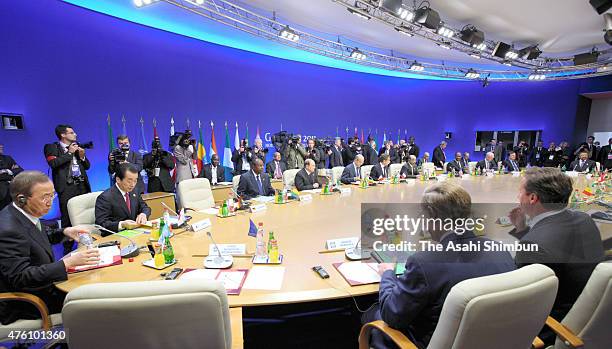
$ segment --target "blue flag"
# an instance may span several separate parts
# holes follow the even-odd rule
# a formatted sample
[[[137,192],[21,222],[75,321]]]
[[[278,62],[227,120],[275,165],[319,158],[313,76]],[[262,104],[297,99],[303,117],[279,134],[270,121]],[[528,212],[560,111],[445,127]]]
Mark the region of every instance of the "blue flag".
[[[258,231],[257,227],[254,222],[250,219],[248,235],[254,237],[258,236],[257,235],[257,231]]]

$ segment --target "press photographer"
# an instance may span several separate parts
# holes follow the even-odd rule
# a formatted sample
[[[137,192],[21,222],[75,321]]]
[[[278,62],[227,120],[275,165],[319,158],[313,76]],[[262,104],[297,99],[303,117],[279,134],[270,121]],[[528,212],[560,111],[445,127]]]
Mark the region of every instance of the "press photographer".
[[[324,150],[325,147],[324,144],[317,140],[310,138],[307,142],[306,154],[306,159],[311,159],[314,161],[316,169],[325,168],[325,162],[326,158]]]
[[[342,143],[342,139],[340,137],[336,137],[334,141],[334,145],[327,149],[327,153],[329,160],[329,168],[344,166],[343,154],[345,151]]]
[[[162,149],[159,137],[155,137],[152,143],[152,148],[151,152],[144,155],[143,160],[143,166],[147,173],[148,177],[148,185],[147,189],[149,193],[156,192],[174,192],[174,184],[171,177],[170,172],[175,166],[172,154]]]
[[[248,140],[243,138],[240,142],[240,147],[234,150],[232,156],[231,160],[234,164],[234,168],[233,175],[240,175],[250,170],[250,165],[254,157],[254,153],[252,148],[248,146]]]
[[[0,143],[0,210],[12,202],[9,190],[9,184],[17,174],[23,171],[23,170],[15,161],[11,156],[4,154],[4,145]]]
[[[195,148],[196,140],[192,138],[192,131],[188,129],[178,135],[174,146],[171,139],[171,146],[173,146],[173,152],[176,159],[176,181],[177,185],[182,180],[195,178],[198,176],[198,172],[196,160]]]
[[[300,142],[302,137],[299,135],[292,135],[287,140],[286,146],[284,148],[284,157],[287,164],[287,169],[301,169],[304,165],[304,161],[308,154]]]
[[[108,171],[112,178],[114,183],[115,174],[120,164],[129,163],[133,164],[139,171],[137,184],[134,191],[141,194],[144,193],[144,183],[140,172],[143,168],[143,160],[140,154],[130,149],[130,141],[128,135],[119,135],[116,139],[118,148],[112,150],[108,157],[109,162]]]
[[[253,153],[254,156],[262,160],[263,163],[265,163],[268,150],[267,148],[263,147],[263,143],[261,139],[257,138],[254,142]]]
[[[348,140],[348,144],[346,148],[345,147],[344,160],[344,164],[348,164],[352,163],[356,156],[360,154],[364,155],[363,147],[360,142],[358,137],[354,136],[356,137],[350,138]]]

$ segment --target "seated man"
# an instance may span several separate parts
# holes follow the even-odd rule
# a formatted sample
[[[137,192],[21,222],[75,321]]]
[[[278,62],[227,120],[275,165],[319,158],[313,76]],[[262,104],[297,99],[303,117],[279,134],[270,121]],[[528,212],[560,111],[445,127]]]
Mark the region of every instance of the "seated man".
[[[467,168],[462,166],[462,157],[461,152],[456,152],[455,155],[455,159],[450,162],[447,163],[446,171],[450,173],[450,172],[459,174],[460,173],[469,173],[469,164]]]
[[[266,164],[266,172],[271,178],[278,179],[282,179],[284,171],[286,171],[287,167],[286,163],[281,160],[281,152],[275,152],[273,156],[273,160]]]
[[[272,196],[275,192],[271,185],[268,175],[263,172],[263,161],[257,157],[251,165],[251,170],[241,175],[237,191],[238,195],[243,197],[246,199],[250,199],[259,196]]]
[[[447,248],[450,243],[463,245],[471,243],[483,245],[488,239],[475,236],[474,232],[462,230],[446,231],[438,225],[430,232],[433,241],[438,242],[444,246],[443,251],[420,251],[408,256],[403,275],[396,277],[394,263],[379,263],[381,278],[379,290],[379,305],[372,308],[363,315],[362,319],[364,323],[382,319],[391,327],[404,333],[420,348],[427,347],[439,319],[445,299],[453,286],[464,280],[484,276],[512,271],[515,267],[511,255],[507,252],[467,251],[459,251]],[[471,197],[461,186],[447,182],[443,182],[429,187],[424,192],[421,203],[426,218],[459,221],[471,216]],[[370,344],[375,348],[395,348],[392,342],[378,331],[373,331]]]
[[[383,153],[383,154],[379,156],[379,162],[372,167],[370,174],[370,178],[374,180],[380,180],[384,179],[389,178],[389,165],[391,161],[388,154]]]
[[[314,189],[319,188],[320,184],[318,182],[316,170],[316,165],[313,159],[305,159],[305,166],[301,170],[297,172],[294,183],[298,191]]]
[[[400,177],[404,178],[409,177],[417,176],[419,173],[418,167],[416,163],[417,160],[415,155],[410,155],[407,162],[403,165],[400,171]]]
[[[200,174],[200,177],[208,179],[211,185],[216,185],[220,182],[225,181],[225,174],[223,166],[219,166],[220,162],[217,154],[213,154],[211,157],[211,163],[204,165]]]
[[[588,152],[586,151],[581,151],[579,154],[579,158],[575,160],[570,164],[570,168],[568,170],[579,172],[591,172],[595,169],[596,165],[594,161],[589,159]]]
[[[572,180],[556,168],[529,168],[519,184],[519,206],[510,213],[509,217],[515,227],[510,233],[519,239],[523,244],[537,244],[538,252],[517,252],[515,260],[518,267],[536,263],[545,264],[554,270],[559,282],[557,296],[551,313],[555,319],[562,320],[582,291],[596,265],[604,259],[604,250],[599,229],[591,217],[586,213],[566,209],[572,190]]]
[[[490,172],[495,171],[498,169],[497,165],[494,161],[494,155],[492,152],[488,152],[483,160],[479,161],[476,165],[476,168],[479,168],[483,173],[486,172]]]
[[[423,166],[423,164],[432,162],[431,161],[430,159],[430,155],[429,152],[424,152],[424,153],[422,158],[418,160],[418,166]]]
[[[138,170],[133,164],[121,164],[117,170],[116,175],[116,183],[97,197],[95,208],[95,223],[107,229],[116,232],[125,229],[130,229],[146,222],[151,212],[151,210],[141,197],[139,193],[134,192],[138,177]],[[101,231],[102,236],[110,235],[110,233]]]
[[[357,181],[361,180],[361,167],[365,160],[364,156],[361,154],[357,154],[354,159],[353,162],[345,167],[341,175],[341,182],[344,184],[350,184]]]
[[[507,172],[516,172],[520,171],[520,168],[518,162],[516,158],[516,154],[514,151],[510,151],[508,157],[508,159],[503,162],[503,166]]]
[[[59,242],[64,235],[72,239],[78,239],[78,233],[86,230],[79,226],[51,231],[41,224],[40,218],[49,212],[55,195],[53,183],[45,174],[37,171],[24,171],[17,175],[10,184],[10,191],[13,202],[0,212],[0,293],[9,292],[25,292],[40,297],[46,305],[50,313],[60,313],[66,295],[54,286],[55,282],[67,280],[67,270],[72,267],[97,264],[99,260],[98,249],[89,249],[76,252],[58,261],[54,261],[51,243]],[[32,304],[21,301],[1,301],[0,306],[0,322],[5,325],[20,319],[33,319],[40,318],[40,313]]]

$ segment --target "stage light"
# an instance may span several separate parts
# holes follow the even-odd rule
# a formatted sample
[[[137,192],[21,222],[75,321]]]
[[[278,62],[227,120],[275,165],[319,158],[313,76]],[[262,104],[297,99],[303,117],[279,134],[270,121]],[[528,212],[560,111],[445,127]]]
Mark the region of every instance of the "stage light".
[[[443,43],[445,44],[440,43],[439,45],[438,43],[438,46],[445,49],[449,50],[452,48],[447,44],[449,43]]]
[[[599,52],[594,50],[590,52],[576,55],[574,57],[574,65],[579,66],[577,65],[582,65],[594,63],[596,62],[599,55]]]
[[[542,52],[538,49],[537,45],[533,45],[522,49],[518,52],[519,56],[524,59],[530,60],[537,59],[540,55]]]
[[[474,58],[479,59],[482,57],[476,54],[470,54],[470,56]]]
[[[368,57],[367,56],[356,48],[352,50],[351,54],[351,58],[358,60],[364,60]]]
[[[198,5],[202,5],[204,2],[204,0],[195,0],[195,1]]]
[[[604,13],[612,7],[612,1],[610,0],[589,0],[589,1],[591,5],[597,12],[600,15]]]
[[[493,55],[500,58],[507,58],[506,54],[510,51],[511,47],[510,45],[500,41],[496,45],[492,52],[492,56]]]
[[[518,58],[518,53],[517,53],[514,51],[509,51],[505,54],[505,58],[508,59],[513,60],[517,58]]]
[[[442,25],[438,28],[437,33],[440,35],[450,38],[454,35],[454,31]]]
[[[409,37],[413,37],[414,35],[410,29],[403,26],[397,26],[399,27],[394,27],[394,28],[397,32],[401,34]]]
[[[509,61],[505,61],[501,64],[503,64],[507,66],[512,66],[512,65]]]
[[[430,29],[437,30],[439,27],[441,22],[438,12],[428,7],[422,7],[417,9],[415,13],[415,21],[425,27]]]
[[[133,0],[134,5],[137,7],[142,7],[144,5],[142,0]]]
[[[473,26],[469,25],[463,28],[460,33],[460,39],[470,44],[474,47],[480,50],[486,49],[486,45],[484,42],[484,33]]]
[[[286,39],[290,41],[297,42],[299,39],[300,38],[298,34],[288,26],[286,26],[279,32],[279,36],[284,39]]]
[[[467,73],[465,75],[466,78],[472,79],[476,79],[480,77],[480,74],[474,70],[473,69],[469,69]]]
[[[416,61],[414,61],[411,65],[409,69],[412,71],[420,72],[424,70],[425,68],[424,66],[420,64]]]
[[[612,45],[612,14],[607,12],[604,16],[605,25],[604,30],[605,34],[604,35],[604,40],[610,45]]]
[[[546,75],[536,72],[531,74],[530,74],[528,78],[530,80],[544,80],[546,77]]]
[[[413,12],[403,8],[400,8],[398,12],[399,17],[403,20],[409,21],[409,22],[413,21],[415,16]]]
[[[352,14],[356,16],[364,19],[368,20],[372,19],[370,18],[372,17],[360,11],[355,10],[351,8],[347,8],[348,11]]]
[[[473,47],[479,50],[483,51],[487,49],[487,45],[485,43],[481,43],[477,45],[473,45]]]

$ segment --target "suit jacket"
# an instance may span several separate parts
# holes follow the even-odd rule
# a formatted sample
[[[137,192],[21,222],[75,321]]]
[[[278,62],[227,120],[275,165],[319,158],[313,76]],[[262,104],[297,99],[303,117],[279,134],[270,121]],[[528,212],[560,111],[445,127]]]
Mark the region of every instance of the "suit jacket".
[[[540,148],[534,147],[531,154],[530,155],[530,159],[529,161],[532,166],[537,166],[541,167],[543,165],[544,161],[547,156],[547,151],[544,147]]]
[[[485,156],[487,152],[491,152],[495,154],[495,150],[496,151],[498,147],[497,145],[493,145],[490,143],[488,143],[485,147],[484,152]]]
[[[462,168],[467,169],[468,169],[468,171],[463,170],[465,171],[463,172],[469,172],[469,168],[470,168],[469,163],[470,162],[469,159],[462,158],[460,162],[460,163],[462,167]]]
[[[611,158],[612,152],[611,145],[606,145],[601,148],[599,152],[599,161],[602,167],[601,166],[602,171],[605,169],[612,169],[612,156]]]
[[[383,169],[381,163],[378,163],[372,167],[370,174],[370,178],[374,180],[377,180],[382,177],[385,178],[389,178],[389,167],[388,165],[385,169],[385,176],[383,176]]]
[[[444,162],[446,162],[446,157],[444,152],[440,146],[436,146],[438,147],[434,148],[432,162],[433,162],[435,167],[442,168],[444,168]]]
[[[556,149],[551,150],[547,149],[546,156],[544,159],[543,164],[544,167],[558,167],[561,162],[562,162],[563,151],[561,150],[554,150]]]
[[[418,160],[420,151],[419,147],[415,144],[412,145],[408,144],[408,152],[407,150],[408,155],[414,155]]]
[[[583,142],[575,149],[578,150],[581,148],[585,148],[588,151],[590,160],[597,161],[599,153],[597,147],[593,144],[589,144],[585,142]],[[575,153],[576,157],[579,155]]]
[[[52,175],[55,191],[60,195],[68,185],[67,179],[72,176],[71,171],[73,155],[63,149],[61,145],[57,142],[44,145],[44,152],[46,160],[52,171]],[[91,190],[86,171],[90,168],[90,162],[86,155],[84,160],[80,158],[78,154],[75,154],[79,168],[88,192]]]
[[[451,250],[442,252],[417,252],[408,257],[404,274],[397,277],[393,271],[387,271],[382,274],[379,290],[380,314],[381,318],[390,326],[405,333],[409,333],[419,347],[426,347],[436,327],[445,300],[452,287],[463,280],[512,271],[515,267],[512,258],[508,252],[456,252]],[[446,247],[452,242],[456,244],[466,244],[471,241],[481,244],[489,239],[477,237],[471,232],[467,232],[462,235],[451,233],[442,239],[441,244]]]
[[[580,164],[580,160],[578,159],[572,162],[567,170],[581,172],[591,172],[596,166],[595,162],[591,160],[586,160],[582,166]]]
[[[332,153],[329,156],[329,168],[337,167],[340,166],[344,166],[343,156],[342,151],[343,153],[343,149],[338,150],[334,144],[330,149]]]
[[[348,184],[353,183],[356,177],[360,177],[361,172],[361,168],[357,169],[354,163],[354,162],[345,167],[341,175],[341,182],[344,184]]]
[[[481,170],[482,171],[486,169],[486,164],[484,163],[488,160],[484,159],[483,159],[476,164],[476,168],[480,168]],[[498,169],[497,165],[498,164],[493,161],[491,161],[490,160],[488,169],[491,170],[496,170]]]
[[[161,191],[166,192],[174,192],[174,184],[169,171],[175,168],[174,160],[171,154],[162,150],[160,154],[158,163],[155,163],[155,159],[151,153],[145,154],[143,158],[143,167],[147,170],[148,176],[148,193]],[[154,176],[154,170],[156,167],[160,167],[159,176]]]
[[[400,176],[404,177],[411,176],[415,176],[419,174],[419,172],[417,164],[412,165],[408,162],[404,164],[400,170]]]
[[[126,157],[126,161],[131,164],[135,166],[138,170],[138,181],[136,187],[134,191],[137,193],[144,193],[145,189],[144,186],[144,182],[140,173],[143,168],[143,159],[140,154],[130,149]],[[110,162],[107,169],[110,175],[114,175],[118,169],[114,166],[114,162]],[[113,178],[113,184],[114,182],[114,176]]]
[[[212,186],[212,180],[213,176],[212,169],[212,164],[205,164],[202,168],[200,175],[201,178],[207,178],[209,181]],[[217,179],[217,183],[225,181],[225,175],[223,166],[220,163],[216,168],[214,175]]]
[[[15,160],[11,156],[0,154],[0,170],[10,170],[13,174],[7,173],[9,172],[0,174],[0,210],[12,202],[9,191],[9,185],[13,178],[19,173],[24,170],[16,164]]]
[[[254,172],[251,170],[241,175],[237,191],[239,196],[243,196],[247,199],[251,199],[260,195],[258,186]],[[271,185],[269,177],[264,173],[260,173],[260,179],[262,183],[263,196],[272,196],[275,192]]]
[[[392,147],[387,151],[386,147],[381,147],[378,153],[379,158],[381,154],[388,154],[390,157],[391,163],[397,163],[399,162],[399,158],[397,149],[393,147]]]
[[[193,147],[191,144],[189,147],[185,148],[180,145],[176,145],[173,150],[173,154],[176,160],[175,172],[176,178],[176,183],[186,179],[190,179],[194,178],[193,172],[192,170],[195,166],[193,162]]]
[[[378,155],[377,151],[368,144],[367,144],[363,146],[363,153],[365,160],[364,165],[374,165],[379,162],[378,161]]]
[[[556,214],[542,219],[533,226],[522,232],[511,231],[511,234],[520,238],[520,244],[534,243],[538,245],[538,252],[517,252],[515,259],[517,266],[522,266],[537,263],[545,264],[554,270],[559,280],[559,286],[553,312],[554,317],[562,319],[581,293],[593,270],[598,263],[604,260],[604,251],[600,233],[595,223],[588,214],[565,209]]]
[[[272,178],[274,178],[274,176],[276,169],[276,163],[274,159],[266,164],[266,173]],[[279,163],[281,174],[285,172],[287,170],[287,166],[285,162],[281,160]]]
[[[316,171],[308,175],[304,168],[297,172],[294,183],[298,191],[314,189],[313,186],[314,183],[318,183],[317,175]]]
[[[232,156],[231,161],[232,161],[234,165],[234,169],[233,173],[234,175],[238,175],[242,173],[243,164],[245,160],[245,158],[249,165],[251,164],[254,159],[254,153],[251,151],[245,151],[242,155],[238,149],[235,149],[232,154]]]
[[[462,165],[461,161],[453,160],[450,162],[448,162],[446,169],[447,172],[451,172],[453,171],[457,173],[461,172],[465,172],[465,173],[469,172],[469,167],[466,168],[462,166]]]
[[[0,211],[0,292],[22,292],[31,293],[42,298],[53,313],[61,310],[62,295],[52,283],[68,279],[63,261],[54,261],[51,243],[59,242],[63,236],[62,230],[49,231],[45,230],[39,231],[34,224],[11,204]],[[11,323],[18,319],[31,319],[40,318],[39,313],[34,306],[24,302],[4,302],[0,303],[0,321],[4,324]]]
[[[495,148],[494,154],[494,158],[496,162],[502,161],[505,160],[506,156],[506,149],[504,145],[500,145],[498,144]]]
[[[148,218],[151,213],[151,210],[141,197],[140,195],[134,192],[129,193],[131,210],[129,212],[126,203],[125,199],[115,184],[98,196],[95,206],[95,220],[96,224],[100,225],[109,230],[116,232],[118,231],[119,222],[125,220],[135,220],[140,213],[145,213]],[[110,235],[110,233],[101,232],[103,236]]]
[[[505,169],[510,172],[515,171],[519,171],[520,169],[518,161],[514,160],[507,159],[502,164]],[[516,170],[515,168],[516,166]]]

